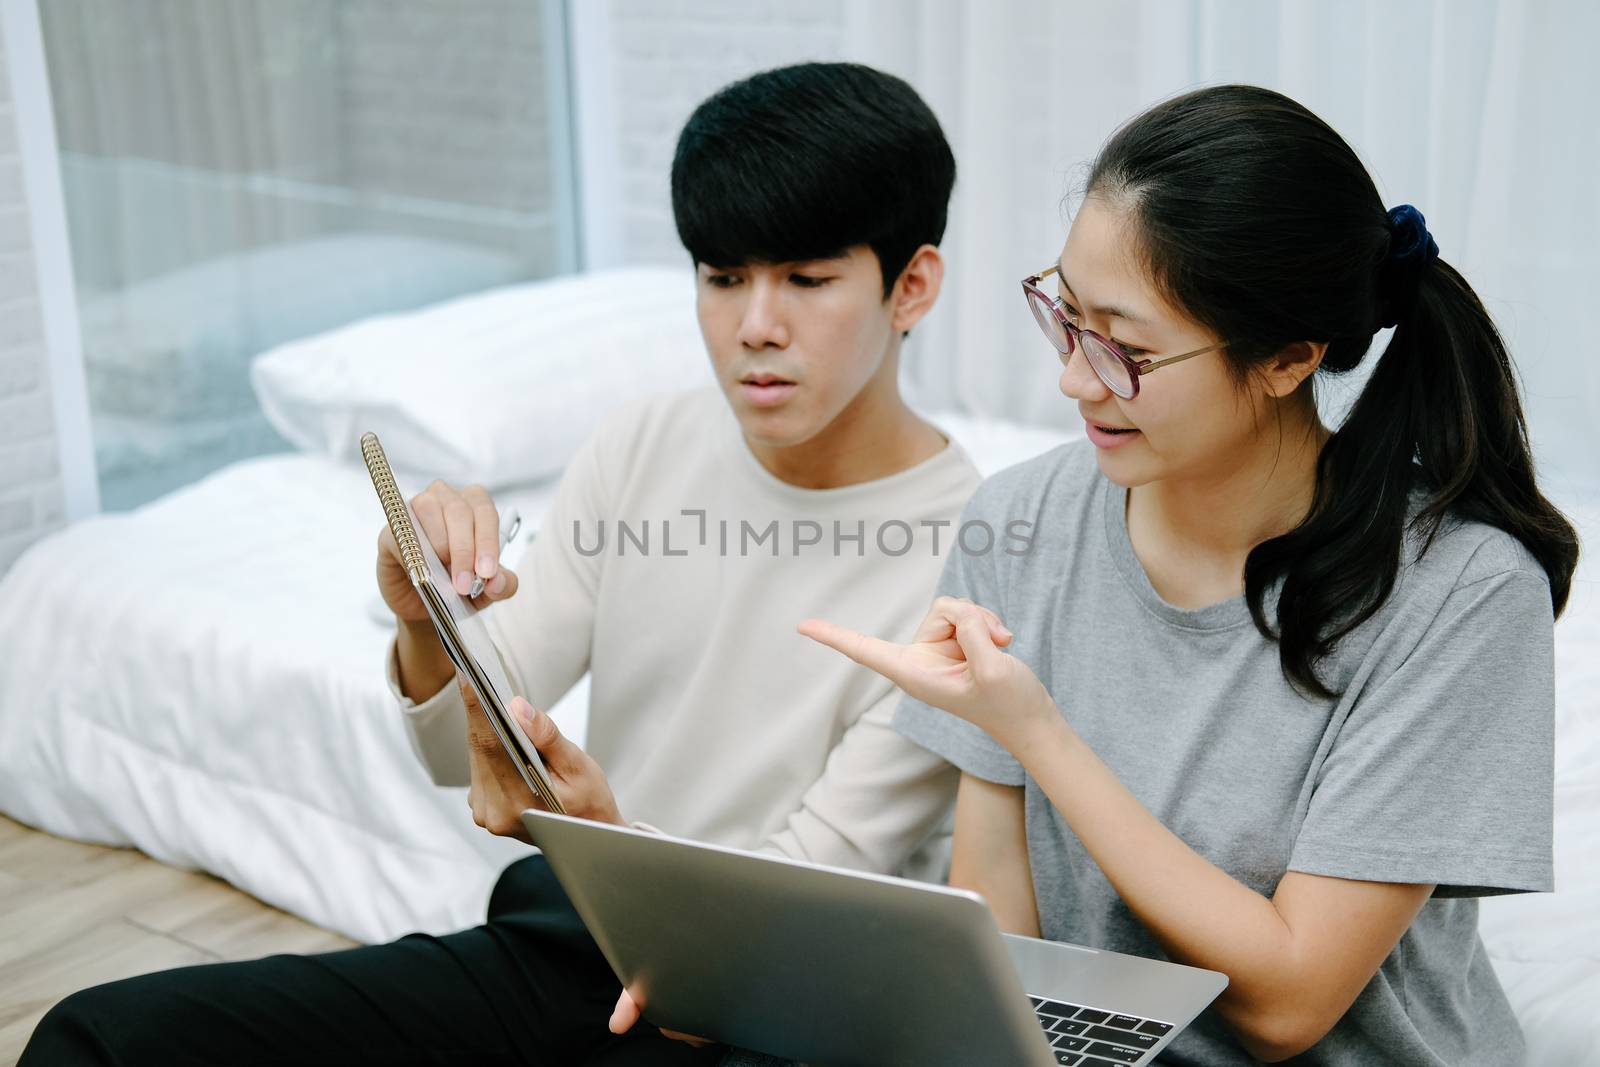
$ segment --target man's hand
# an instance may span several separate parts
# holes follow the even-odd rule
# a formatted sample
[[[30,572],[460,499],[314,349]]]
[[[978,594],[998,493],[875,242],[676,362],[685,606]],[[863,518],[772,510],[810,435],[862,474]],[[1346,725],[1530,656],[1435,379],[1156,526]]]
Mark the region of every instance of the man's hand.
[[[607,1027],[615,1035],[626,1033],[641,1017],[641,1009],[625,987],[621,992]],[[687,1043],[696,1047],[705,1047],[716,1043],[708,1039],[665,1029],[659,1030],[665,1037]]]
[[[475,576],[485,581],[482,593],[472,602],[480,608],[515,595],[518,583],[515,572],[500,566],[499,513],[489,493],[479,485],[458,490],[437,479],[410,502],[419,527],[417,534],[428,539],[441,563],[450,571],[456,592],[465,598],[470,593]],[[405,569],[401,552],[387,523],[378,532],[377,583],[384,600],[400,622],[427,622],[429,616]]]
[[[475,822],[492,833],[531,842],[520,818],[523,810],[545,807],[525,782],[510,755],[506,751],[470,685],[458,673],[457,682],[467,708],[469,761],[472,775],[468,798]],[[600,766],[580,748],[564,737],[548,715],[535,710],[522,697],[514,697],[509,709],[538,751],[552,785],[567,814],[594,821],[626,825]]]
[[[486,583],[473,605],[482,608],[515,595],[519,582],[514,572],[499,565],[499,513],[488,493],[480,486],[469,486],[459,491],[437,480],[410,501],[418,524],[417,536],[427,538],[443,565],[450,571],[455,591],[466,597],[471,591],[475,575]],[[402,694],[419,703],[429,699],[447,685],[454,666],[434,631],[426,609],[405,568],[402,555],[387,522],[378,533],[377,584],[385,602],[396,618],[398,682]]]

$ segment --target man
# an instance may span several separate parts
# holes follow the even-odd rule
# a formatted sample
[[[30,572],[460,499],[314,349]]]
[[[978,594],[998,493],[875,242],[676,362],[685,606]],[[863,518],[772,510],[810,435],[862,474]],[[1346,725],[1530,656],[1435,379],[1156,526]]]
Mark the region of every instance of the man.
[[[498,515],[486,492],[433,484],[412,505],[463,594],[481,577],[486,620],[518,693],[516,704],[572,813],[606,820],[641,819],[676,835],[883,872],[900,868],[946,816],[955,772],[890,729],[894,689],[794,633],[797,620],[823,614],[869,633],[911,633],[925,610],[946,552],[959,551],[954,524],[979,479],[967,456],[903,404],[896,379],[902,338],[933,306],[944,273],[939,252],[955,165],[935,117],[904,82],[855,64],[809,64],[767,72],[728,87],[701,104],[680,134],[671,193],[679,233],[696,266],[698,316],[720,388],[630,407],[601,426],[570,466],[521,576],[498,566]],[[620,988],[540,856],[526,858],[501,875],[482,928],[338,953],[185,969],[88,990],[62,1002],[40,1026],[23,1062],[208,1063],[248,1057],[274,1061],[593,1064],[714,1062],[720,1052],[669,1041],[647,1026],[614,1036],[605,1025]],[[385,532],[379,548],[378,582],[399,623],[389,671],[416,750],[438,784],[468,784],[475,819],[497,833],[522,835],[517,813],[535,803],[476,707],[468,705]],[[587,754],[562,737],[536,707],[550,707],[587,669],[593,675]]]

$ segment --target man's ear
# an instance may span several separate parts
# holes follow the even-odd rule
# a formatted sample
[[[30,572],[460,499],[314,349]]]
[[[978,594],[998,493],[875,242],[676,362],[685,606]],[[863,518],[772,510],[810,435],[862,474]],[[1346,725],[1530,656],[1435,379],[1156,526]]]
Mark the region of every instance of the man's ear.
[[[944,274],[943,258],[937,247],[930,244],[924,244],[917,249],[896,281],[889,298],[892,309],[891,327],[895,332],[902,333],[908,331],[922,319],[934,305],[939,294]]]
[[[1270,395],[1280,399],[1291,394],[1308,378],[1315,372],[1325,356],[1328,346],[1327,342],[1300,341],[1288,344],[1278,350],[1266,364],[1259,367],[1258,372]]]

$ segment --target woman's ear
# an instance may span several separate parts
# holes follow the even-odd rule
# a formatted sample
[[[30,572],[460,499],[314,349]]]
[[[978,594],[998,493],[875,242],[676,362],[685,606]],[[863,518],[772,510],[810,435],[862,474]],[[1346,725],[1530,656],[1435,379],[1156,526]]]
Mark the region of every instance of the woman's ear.
[[[1293,393],[1305,380],[1311,376],[1323,360],[1328,347],[1328,342],[1300,341],[1282,347],[1259,371],[1260,378],[1265,382],[1269,395],[1280,399]]]
[[[939,250],[931,244],[924,244],[917,249],[896,281],[889,298],[892,308],[891,328],[897,333],[907,332],[931,310],[939,294],[944,274],[944,263]]]

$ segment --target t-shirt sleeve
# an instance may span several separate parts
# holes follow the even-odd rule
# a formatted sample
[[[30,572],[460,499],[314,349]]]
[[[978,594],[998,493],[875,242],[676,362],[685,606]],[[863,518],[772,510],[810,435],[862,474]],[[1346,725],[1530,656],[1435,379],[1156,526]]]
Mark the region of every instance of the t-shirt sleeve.
[[[1023,786],[1026,773],[1014,756],[979,727],[905,694],[901,700],[893,721],[894,728],[902,735],[949,761],[963,772],[999,785]],[[1003,551],[991,544],[991,552],[971,553],[963,550],[959,543],[951,544],[938,587],[938,596],[963,597],[991,610],[1007,622],[1003,582],[997,556]],[[992,530],[1005,527],[988,516],[987,495],[981,486],[962,514],[962,524],[984,521]]]
[[[1394,671],[1358,697],[1320,769],[1288,866],[1290,870],[1345,878],[1400,883],[1436,883],[1438,896],[1477,896],[1552,889],[1554,710],[1553,618],[1550,588],[1541,575],[1518,569],[1474,581],[1452,591],[1422,637]]]
[[[819,779],[806,791],[798,807],[763,845],[796,860],[884,873],[900,873],[913,852],[933,834],[954,804],[956,777],[947,763],[898,734],[890,725],[897,701],[892,689],[851,725],[831,751]]]

